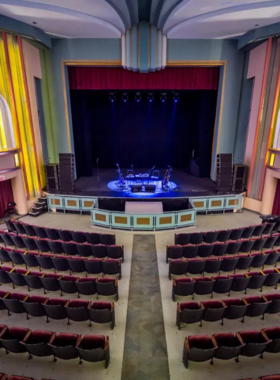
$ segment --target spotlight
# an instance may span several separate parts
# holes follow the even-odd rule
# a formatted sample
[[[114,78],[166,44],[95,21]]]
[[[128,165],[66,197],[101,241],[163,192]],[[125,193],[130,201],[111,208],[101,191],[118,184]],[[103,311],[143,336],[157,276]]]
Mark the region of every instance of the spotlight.
[[[176,103],[178,102],[179,98],[179,94],[177,92],[173,92],[173,98]]]
[[[152,102],[154,99],[154,94],[155,93],[152,92],[148,93],[148,98],[149,102]]]
[[[141,99],[141,93],[140,92],[136,92],[135,97],[135,99],[138,103]]]
[[[115,93],[114,92],[110,92],[109,95],[109,100],[112,102],[114,102],[116,97],[115,98]]]
[[[123,94],[122,92],[122,100],[125,102],[127,102],[128,98],[128,93],[124,92]]]
[[[161,93],[160,95],[160,99],[163,103],[164,102],[167,100],[167,93]]]

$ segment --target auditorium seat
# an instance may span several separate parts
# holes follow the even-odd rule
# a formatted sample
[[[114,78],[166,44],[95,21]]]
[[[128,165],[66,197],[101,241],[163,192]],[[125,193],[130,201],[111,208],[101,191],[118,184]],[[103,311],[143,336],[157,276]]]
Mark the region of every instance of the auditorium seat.
[[[36,239],[34,240],[37,246],[37,249],[41,252],[49,252],[50,250],[49,241],[50,240],[46,238],[42,238],[40,239]]]
[[[242,299],[234,298],[236,299],[227,299],[222,301],[222,302],[226,308],[225,312],[223,316],[222,324],[223,324],[225,318],[226,319],[232,320],[241,318],[243,323],[244,322],[244,318],[248,309],[249,305],[245,303],[246,302]]]
[[[260,289],[261,293],[262,291],[262,289],[267,277],[267,275],[265,275],[260,272],[248,272],[244,274],[246,275],[245,276],[250,278],[250,280],[247,286],[248,289]]]
[[[34,224],[34,229],[36,233],[36,234],[40,239],[44,239],[48,237],[46,233],[45,228],[39,226],[35,226]]]
[[[64,242],[69,242],[73,240],[72,236],[71,231],[67,230],[58,230],[59,240],[60,240]]]
[[[68,360],[73,359],[78,357],[78,352],[76,349],[78,342],[79,335],[75,334],[65,333],[58,333],[54,335],[53,335],[49,343],[48,344],[52,351],[52,353],[54,357],[54,361],[56,361],[58,357],[59,358],[64,360]]]
[[[9,236],[12,238],[13,244],[14,245],[18,248],[20,249],[25,248],[26,248],[25,242],[23,240],[21,235],[17,235],[14,233],[9,233]]]
[[[233,278],[230,277],[225,275],[220,275],[218,276],[212,277],[213,282],[214,280],[213,293],[220,293],[218,294],[224,293],[228,293],[229,297],[233,281]]]
[[[63,250],[64,253],[70,256],[73,256],[78,255],[78,248],[77,250],[78,246],[80,246],[73,242],[62,242],[62,246]]]
[[[231,274],[230,277],[233,278],[233,282],[231,287],[231,291],[239,291],[237,292],[244,291],[246,295],[247,292],[247,288],[250,281],[250,277],[245,275],[246,274]]]
[[[274,250],[265,250],[267,251],[263,251],[263,253],[267,258],[265,262],[265,265],[277,265],[277,261],[279,260],[280,256],[280,250],[279,252]]]
[[[102,271],[104,275],[118,275],[118,278],[121,279],[122,277],[122,270],[121,261],[116,259],[106,259],[101,263],[102,267]]]
[[[116,243],[115,235],[113,234],[105,234],[103,233],[99,235],[100,241],[101,244],[108,245],[115,245]]]
[[[203,232],[198,232],[194,233],[191,233],[190,240],[190,244],[198,244],[202,243],[204,234]]]
[[[233,333],[220,333],[212,335],[212,337],[215,343],[218,348],[215,353],[215,358],[225,360],[229,360],[235,358],[238,363],[238,356],[244,346],[243,342],[240,340],[239,336],[237,336]]]
[[[191,324],[194,323],[201,322],[205,309],[197,302],[191,301],[193,302],[187,302],[177,303],[177,309],[176,324],[179,331],[181,328],[181,323]]]
[[[250,227],[245,227],[243,230],[243,232],[241,238],[243,239],[247,239],[251,238],[255,229],[255,226],[248,226]]]
[[[177,260],[171,260],[169,263],[169,278],[171,281],[171,275],[177,275],[175,276],[184,275],[188,272],[188,270],[189,263],[188,262],[184,260],[179,259]],[[103,267],[103,262],[102,265]]]
[[[70,271],[70,270],[67,258],[66,259],[65,255],[57,255],[52,257],[51,258],[51,262],[52,260],[53,268],[55,269],[55,273],[57,271]]]
[[[271,328],[266,328],[261,330],[262,334],[270,341],[267,346],[265,350],[266,352],[273,353],[279,353],[280,351],[280,327],[269,327]]]
[[[185,233],[181,233],[179,234],[175,234],[175,245],[179,245],[183,246],[189,244],[190,242],[190,235],[192,234]]]
[[[97,295],[100,296],[98,295],[108,296],[115,295],[115,298],[117,302],[119,297],[118,292],[118,280],[113,278],[98,278],[96,281],[96,287]]]
[[[85,268],[87,273],[91,274],[95,274],[96,275],[102,273],[102,260],[100,259],[90,258],[84,262]]]
[[[58,240],[56,241],[50,240],[48,241],[49,247],[51,249],[49,249],[52,253],[56,254],[60,254],[64,253],[64,250],[62,244],[63,242]]]
[[[80,294],[87,295],[92,295],[96,294],[96,288],[95,284],[96,282],[96,278],[86,277],[82,277],[84,278],[80,278],[75,284],[78,292],[78,298]]]
[[[11,262],[12,261],[8,253],[11,249],[12,248],[6,248],[6,247],[4,248],[0,247],[0,258],[1,264],[8,262]]]
[[[183,247],[180,245],[176,245],[172,246],[167,246],[166,249],[166,262],[167,264],[169,259],[173,260],[177,259],[181,259],[183,255]]]
[[[13,289],[15,289],[15,286],[24,286],[26,285],[26,281],[25,280],[24,275],[29,273],[26,269],[22,268],[13,268],[8,274],[13,284]]]
[[[27,275],[24,276],[25,283],[26,283],[28,287],[28,291],[30,291],[30,289],[39,289],[43,288],[43,286],[40,277],[45,276],[45,273],[44,273],[37,271],[29,271]]]
[[[25,313],[25,310],[21,301],[25,302],[28,298],[28,295],[20,293],[12,293],[8,292],[2,299],[2,301],[8,311],[8,315],[10,315],[10,313],[14,313],[19,314]]]
[[[240,353],[240,355],[249,357],[261,355],[262,358],[263,354],[264,350],[265,352],[266,346],[271,342],[262,334],[263,333],[256,330],[247,330],[249,331],[244,331],[237,333],[237,336],[241,339],[242,343],[244,343],[245,344]]]
[[[5,245],[12,246],[14,245],[14,243],[10,235],[5,232],[6,231],[0,231],[0,236]]]
[[[230,239],[231,231],[232,230],[221,230],[216,232],[218,232],[218,234],[217,241],[220,242],[226,242]]]
[[[265,228],[265,224],[261,224],[253,226],[254,228],[254,232],[253,230],[252,236],[255,236],[260,237],[262,235]]]
[[[265,243],[263,248],[268,248],[268,249],[273,247],[275,244],[275,243],[279,237],[280,236],[279,233],[275,233],[271,235],[267,238],[266,243]]]
[[[29,315],[33,317],[40,317],[45,316],[45,312],[43,306],[43,305],[47,300],[47,298],[43,296],[33,295],[29,296],[28,296],[22,301],[20,301],[27,315],[27,319],[29,319]]]
[[[213,246],[212,244],[205,244],[207,243],[198,245],[198,249],[197,256],[204,258],[212,256]]]
[[[124,262],[124,248],[123,246],[113,245],[108,245],[107,248],[107,256],[108,258],[117,259],[122,259],[122,262]]]
[[[228,244],[227,243],[219,242],[215,242],[217,243],[213,243],[213,248],[212,255],[217,257],[224,256],[226,253],[228,246]]]
[[[30,237],[36,237],[37,235],[37,234],[35,230],[33,225],[26,224],[22,224],[23,227],[26,235]]]
[[[47,331],[36,330],[34,331],[29,330],[29,331],[24,338],[21,343],[25,348],[29,354],[31,359],[33,357],[31,356],[43,357],[47,357],[52,355],[52,351],[48,344],[51,340],[52,337],[55,336],[55,333]]]
[[[93,245],[101,243],[100,242],[100,237],[98,233],[93,233],[87,232],[85,233],[86,241],[89,243]]]
[[[184,245],[183,248],[183,254],[182,254],[184,258],[188,259],[195,258],[198,254],[198,246],[196,245],[190,244],[188,245]]]
[[[13,224],[17,233],[20,234],[25,234],[26,232],[24,226],[24,224],[22,222],[14,221]]]
[[[92,256],[92,251],[91,244],[85,243],[80,244],[72,243],[76,248],[77,254],[84,257],[88,257]],[[71,244],[70,242],[69,245]],[[73,249],[74,251],[74,248]]]
[[[237,256],[224,256],[219,259],[222,261],[220,271],[223,272],[235,272],[235,270],[238,264],[238,260],[239,260]]]
[[[211,294],[211,298],[212,298],[213,290],[215,282],[209,277],[201,277],[199,278],[194,278],[195,286],[195,288],[194,293],[199,295],[204,295]],[[193,295],[193,300],[194,298],[194,294]]]
[[[252,250],[257,251],[261,251],[263,248],[265,244],[268,237],[267,236],[263,236],[259,238],[253,238],[254,240],[254,244],[252,248]]]
[[[204,308],[204,311],[200,325],[201,327],[202,325],[202,320],[210,322],[218,321],[223,319],[223,316],[225,312],[226,308],[222,302],[221,301],[211,300],[206,300],[208,301],[203,301],[201,304],[202,308]]]
[[[175,303],[175,299],[176,295],[180,296],[184,296],[193,295],[196,283],[190,278],[180,278],[176,279],[173,279],[172,295],[172,299]]]
[[[14,250],[8,251],[8,254],[10,258],[13,263],[13,264],[20,265],[24,264],[23,256],[25,252],[25,250],[21,250],[18,249]]]
[[[58,282],[60,286],[61,292],[61,296],[63,295],[63,291],[65,293],[71,293],[69,294],[77,293],[77,289],[75,283],[79,278],[79,277],[74,276],[70,275],[66,275],[61,278],[58,279]]]
[[[68,325],[70,324],[70,320],[78,322],[85,321],[89,320],[89,315],[87,310],[90,305],[90,302],[85,300],[72,300],[64,306],[68,320]]]
[[[253,317],[262,316],[262,319],[264,319],[264,314],[266,313],[270,303],[270,301],[266,301],[263,297],[257,296],[249,296],[251,297],[246,297],[244,298],[244,302],[248,305],[249,305],[247,310],[246,312],[246,316]]]
[[[9,275],[9,272],[14,268],[12,267],[7,265],[3,265],[1,266],[0,275],[0,283],[4,284],[9,283],[13,282],[12,281]]]
[[[92,250],[92,256],[96,257],[94,258],[99,258],[101,259],[107,257],[107,249],[106,245],[102,244],[96,244],[98,245],[93,245],[91,246]]]
[[[59,240],[60,238],[59,234],[59,230],[54,228],[45,228],[46,236],[47,234],[48,239],[53,240]]]
[[[29,267],[37,267],[39,266],[38,259],[39,254],[38,252],[28,251],[28,254],[27,252],[21,256],[25,264],[26,268]]]
[[[277,286],[280,280],[280,271],[276,268],[272,269],[270,269],[262,270],[261,273],[265,275],[267,275],[267,277],[264,283],[264,286],[268,286],[269,287],[274,286],[276,290],[277,288]]]
[[[26,328],[18,327],[12,327],[8,328],[6,325],[6,328],[2,330],[1,334],[0,335],[0,342],[5,349],[6,349],[6,352],[21,353],[26,352],[26,347],[23,345],[21,343],[26,335],[30,330]]]
[[[219,273],[221,269],[222,261],[223,260],[220,260],[216,257],[209,258],[205,259],[205,267],[204,272],[207,273]]]
[[[228,243],[226,244],[228,244],[227,248],[226,253],[230,255],[236,255],[234,254],[238,253],[242,243],[237,241],[228,241]]]
[[[252,250],[255,243],[255,241],[254,240],[242,239],[238,241],[241,242],[241,245],[239,249],[239,252],[243,253],[250,252]]]
[[[210,232],[205,232],[203,237],[203,241],[206,243],[211,244],[217,241],[218,235],[219,235],[219,231],[208,231]]]
[[[250,255],[247,254],[240,254],[235,257],[238,259],[237,265],[235,269],[242,270],[250,270],[250,268],[254,259],[254,258],[251,253]]]
[[[42,253],[41,255],[37,256],[38,266],[39,264],[39,268],[41,271],[41,267],[43,269],[54,269],[54,264],[53,266],[52,258],[54,258],[54,255],[49,253]]]
[[[265,235],[271,234],[276,224],[277,223],[271,222],[273,223],[264,223],[265,226],[262,234]]]
[[[95,301],[89,306],[88,311],[89,317],[91,322],[104,324],[102,323],[110,323],[111,330],[112,329],[114,329],[115,325],[115,311],[114,302],[109,302]]]
[[[267,259],[267,256],[261,253],[261,252],[251,253],[251,257],[253,257],[253,262],[252,260],[251,267],[254,268],[263,268]]]
[[[77,243],[84,243],[86,241],[85,234],[84,232],[76,231],[71,231],[72,239]]]
[[[236,240],[236,241],[240,239],[241,239],[244,229],[245,228],[240,228],[236,229],[232,229],[230,235],[229,240]]]
[[[46,273],[46,275],[41,277],[40,278],[41,281],[44,289],[44,294],[46,293],[45,291],[56,291],[60,290],[60,285],[58,281],[59,280],[63,277],[59,274],[51,273]]]
[[[109,337],[94,335],[85,335],[79,338],[77,345],[77,350],[79,354],[81,364],[83,360],[91,362],[105,361],[105,369],[109,366],[110,359],[109,346]]]
[[[69,259],[67,259],[68,265],[70,269],[70,274],[73,273],[82,273],[86,272],[85,263],[85,262],[87,259],[88,258],[78,256],[80,257],[73,257]]]
[[[57,320],[66,319],[67,317],[65,307],[69,302],[68,300],[60,298],[59,299],[53,298],[46,300],[43,305],[44,310],[47,317],[47,323],[49,322],[49,318],[52,319]]]
[[[37,243],[36,245],[35,240],[39,240],[35,237],[33,237],[31,238],[26,236],[24,237],[23,235],[22,239],[24,243],[24,245],[27,249],[32,251],[33,249],[33,251],[38,249],[37,247]]]
[[[217,347],[216,343],[213,338],[207,335],[196,335],[190,336],[185,338],[183,354],[183,362],[185,367],[188,368],[188,361],[202,362],[206,361],[211,360],[210,364],[213,364],[213,359],[216,351],[218,347]]]
[[[266,294],[262,296],[265,301],[270,302],[267,312],[268,313],[272,314],[279,313],[280,311],[280,295],[279,293],[276,293],[272,294]]]

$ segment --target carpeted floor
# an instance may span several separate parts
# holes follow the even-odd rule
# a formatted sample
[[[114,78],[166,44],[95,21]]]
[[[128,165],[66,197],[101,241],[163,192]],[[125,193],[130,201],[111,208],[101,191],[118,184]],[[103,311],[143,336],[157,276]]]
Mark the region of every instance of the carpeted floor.
[[[166,380],[170,378],[169,373],[165,334],[160,289],[155,240],[155,235],[134,235],[132,255],[131,272],[128,305],[124,353],[122,375],[122,380],[149,380],[153,379]]]

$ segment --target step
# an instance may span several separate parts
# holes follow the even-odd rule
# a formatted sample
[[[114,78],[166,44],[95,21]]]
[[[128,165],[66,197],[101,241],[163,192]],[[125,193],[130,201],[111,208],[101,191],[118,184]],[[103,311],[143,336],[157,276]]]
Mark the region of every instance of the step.
[[[33,207],[32,210],[35,212],[41,212],[45,209],[41,206],[37,207]]]
[[[36,207],[45,207],[47,205],[46,202],[37,202],[39,201],[35,202]]]
[[[38,212],[30,212],[27,214],[33,217],[36,217],[40,215],[42,213]]]
[[[39,197],[38,200],[40,202],[47,202],[47,197]]]

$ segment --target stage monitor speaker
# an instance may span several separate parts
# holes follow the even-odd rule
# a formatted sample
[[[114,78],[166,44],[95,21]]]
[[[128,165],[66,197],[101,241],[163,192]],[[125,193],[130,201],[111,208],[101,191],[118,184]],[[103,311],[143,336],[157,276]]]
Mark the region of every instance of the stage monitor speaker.
[[[49,164],[45,165],[46,180],[47,190],[50,191],[54,190],[58,191],[59,189],[58,169],[58,164]]]
[[[155,185],[145,185],[145,192],[154,193],[155,193],[156,187]]]
[[[235,191],[243,192],[245,189],[246,177],[247,169],[245,165],[234,165],[233,172],[233,179],[232,190]]]

